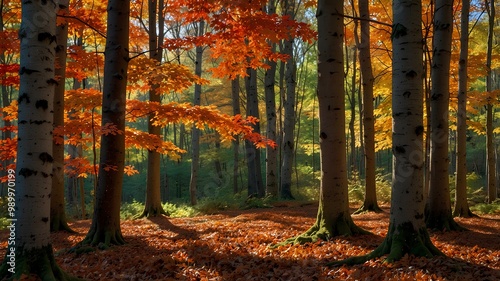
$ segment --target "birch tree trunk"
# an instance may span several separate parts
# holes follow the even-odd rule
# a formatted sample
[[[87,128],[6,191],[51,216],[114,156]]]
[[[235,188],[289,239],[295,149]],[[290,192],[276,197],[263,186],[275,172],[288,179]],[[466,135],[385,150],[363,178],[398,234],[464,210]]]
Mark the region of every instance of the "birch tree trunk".
[[[430,174],[429,196],[427,201],[426,224],[428,228],[440,230],[457,230],[462,229],[453,219],[451,209],[451,203],[449,185],[449,164],[450,160],[448,155],[449,125],[448,119],[449,113],[449,90],[451,47],[453,20],[453,0],[437,0],[434,7],[433,55],[431,73],[431,113],[430,117],[431,127]]]
[[[371,62],[370,45],[370,16],[368,0],[359,0],[359,10],[361,21],[361,40],[359,46],[360,65],[362,76],[362,85],[363,93],[362,108],[364,133],[363,136],[364,141],[365,187],[365,195],[363,205],[355,212],[358,213],[368,211],[381,212],[377,202],[376,189],[375,170],[376,166],[375,161],[375,143],[374,136],[375,132],[374,125],[374,103],[373,92],[374,80]]]
[[[344,86],[343,51],[342,47],[344,34],[343,15],[343,1],[319,0],[317,13],[318,31],[318,87],[317,94],[319,103],[320,131],[320,138],[321,180],[319,204],[317,218],[315,224],[303,234],[289,239],[277,245],[290,244],[297,244],[315,241],[319,239],[328,240],[331,236],[360,234],[368,233],[355,225],[349,213],[349,207],[347,181],[346,143],[345,126],[345,99]]]
[[[137,217],[154,217],[167,214],[162,207],[161,196],[161,192],[160,153],[154,150],[148,150],[147,173],[146,198],[145,207],[142,213]],[[149,42],[150,58],[156,60],[160,65],[162,60],[163,52],[162,48],[164,33],[163,0],[152,0],[148,2],[148,16]],[[148,133],[160,137],[161,131],[161,127],[152,125],[156,114],[151,112],[148,117]],[[161,103],[161,98],[160,93],[157,92],[158,84],[152,84],[149,93],[149,101],[152,103]]]
[[[284,40],[284,52],[283,53],[288,55],[289,57],[286,63],[285,75],[286,85],[286,94],[283,99],[284,119],[282,141],[282,156],[281,175],[280,179],[281,183],[280,193],[280,197],[284,199],[294,199],[291,191],[292,181],[292,173],[294,157],[294,136],[296,116],[295,112],[296,96],[296,67],[293,55],[293,46],[294,38]],[[295,0],[285,0],[283,4],[284,13],[292,19],[294,18]]]
[[[20,52],[20,81],[18,115],[18,138],[16,171],[9,170],[10,179],[15,179],[15,186],[9,185],[9,197],[14,199],[15,210],[9,210],[10,230],[14,234],[14,238],[9,240],[9,247],[0,269],[0,280],[11,278],[15,280],[24,279],[23,274],[29,275],[33,274],[43,280],[64,280],[70,278],[55,263],[50,237],[50,200],[53,177],[52,173],[54,159],[52,154],[53,136],[53,112],[54,90],[57,83],[54,76],[56,47],[56,12],[57,2],[51,1],[32,0],[22,2],[21,25],[19,35],[21,41]]]
[[[125,149],[125,115],[127,72],[129,57],[128,47],[129,39],[129,24],[130,1],[118,0],[110,0],[107,7],[108,15],[105,54],[102,112],[102,127],[115,126],[116,132],[101,135],[101,147],[98,183],[96,190],[94,212],[91,227],[82,244],[98,245],[105,248],[111,244],[122,245],[124,241],[120,226],[120,210],[124,171]]]
[[[393,171],[391,201],[391,210],[389,228],[385,240],[373,251],[365,256],[355,257],[333,263],[336,264],[358,264],[377,257],[388,254],[386,260],[390,262],[401,259],[405,254],[428,257],[442,254],[432,243],[428,234],[424,219],[423,169],[424,165],[423,142],[423,86],[422,82],[423,72],[422,28],[421,24],[422,0],[394,0],[393,5],[393,28],[392,32],[393,60],[392,88],[393,92],[392,100],[393,120],[392,148],[393,152]]]
[[[192,128],[191,150],[192,154],[191,169],[190,186],[189,186],[191,205],[197,205],[197,186],[198,176],[200,161],[200,144],[199,146],[200,138],[200,130],[194,126]],[[201,77],[202,71],[203,50],[203,46],[196,46],[195,70],[195,74]],[[195,106],[199,106],[201,103],[201,84],[195,84],[193,104]],[[201,36],[204,31],[204,21],[200,20],[198,27],[198,35]]]
[[[455,199],[453,215],[461,217],[470,217],[474,215],[470,210],[467,198],[467,184],[466,179],[467,171],[466,152],[467,112],[466,110],[468,85],[467,78],[469,28],[470,0],[462,0],[461,20],[460,31],[460,47],[458,79],[458,98],[457,121],[456,161],[455,190]]]

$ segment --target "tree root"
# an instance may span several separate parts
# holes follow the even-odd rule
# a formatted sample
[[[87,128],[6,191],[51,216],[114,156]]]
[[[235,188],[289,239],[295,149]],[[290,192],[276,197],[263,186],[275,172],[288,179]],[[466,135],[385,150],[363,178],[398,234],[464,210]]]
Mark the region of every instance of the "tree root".
[[[380,208],[376,202],[374,203],[370,203],[368,204],[364,203],[360,208],[356,210],[353,214],[361,214],[371,212],[379,213],[383,213],[384,211]]]
[[[145,208],[142,212],[142,213],[135,216],[131,219],[138,219],[154,217],[165,216],[169,216],[170,214],[163,209],[164,208],[160,206],[158,207],[153,207]]]
[[[66,220],[66,219],[61,216],[57,216],[52,218],[51,219],[50,231],[52,232],[65,231],[69,233],[75,234],[77,232],[70,228]]]
[[[472,217],[480,217],[472,212],[469,208],[467,205],[467,207],[457,208],[454,209],[453,213],[453,217],[471,218]]]
[[[444,254],[432,244],[426,228],[421,229],[416,232],[413,228],[412,224],[409,222],[399,226],[396,235],[396,228],[391,224],[389,231],[385,239],[377,248],[367,255],[353,257],[338,261],[331,262],[326,265],[330,266],[353,265],[364,263],[369,260],[387,255],[385,261],[390,263],[401,259],[406,254],[421,257],[425,257],[429,258],[435,256],[444,256]]]
[[[275,248],[286,245],[294,245],[315,242],[320,239],[326,241],[333,237],[338,236],[350,236],[360,234],[369,234],[371,233],[355,225],[349,215],[341,214],[335,221],[331,222],[326,222],[322,219],[318,218],[315,224],[308,230],[302,234],[295,237],[290,238],[280,243],[270,246],[270,248]]]
[[[41,248],[28,251],[24,251],[20,249],[16,251],[15,268],[8,264],[9,259],[6,256],[0,268],[0,280],[17,280],[24,279],[28,276],[37,277],[43,281],[72,281],[85,280],[75,277],[74,277],[65,272],[56,264],[53,253],[52,246],[48,245]]]
[[[447,216],[432,216],[428,215],[426,219],[426,224],[427,228],[432,230],[439,231],[466,231],[467,229],[456,222],[451,215]]]

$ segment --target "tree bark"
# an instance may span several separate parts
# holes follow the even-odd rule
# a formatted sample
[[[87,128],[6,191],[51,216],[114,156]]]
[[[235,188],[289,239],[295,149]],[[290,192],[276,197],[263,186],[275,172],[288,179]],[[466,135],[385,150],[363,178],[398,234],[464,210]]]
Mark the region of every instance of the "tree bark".
[[[486,122],[486,143],[487,165],[487,187],[488,195],[487,202],[492,203],[497,198],[496,175],[495,162],[496,164],[493,126],[493,104],[494,102],[492,98],[488,98]],[[495,0],[489,0],[486,5],[489,17],[487,45],[486,70],[487,70],[486,79],[486,91],[490,93],[493,89],[493,73],[491,68],[492,60],[493,41],[495,18]]]
[[[233,142],[233,193],[235,194],[239,192],[238,182],[239,170],[239,155],[240,141],[239,136],[235,136],[235,140]],[[231,86],[233,115],[241,114],[240,108],[240,104],[239,91],[240,93],[239,77],[235,77],[231,82]]]
[[[284,45],[283,53],[289,56],[285,66],[286,94],[283,98],[284,120],[282,135],[282,156],[280,184],[280,197],[284,199],[294,199],[291,191],[292,181],[292,176],[294,156],[294,136],[296,116],[295,112],[296,98],[296,67],[293,52],[293,46],[294,38],[284,40],[283,46]],[[284,0],[283,5],[284,13],[292,19],[295,17],[295,0]]]
[[[68,226],[66,217],[64,191],[64,136],[55,136],[63,138],[58,143],[54,138],[53,147],[53,156],[54,160],[53,167],[53,176],[51,200],[51,231],[66,230],[64,231],[75,232]],[[54,96],[53,121],[54,128],[64,126],[64,103],[65,81],[68,32],[68,24],[65,22],[56,27],[56,39],[57,43],[56,52],[56,61],[55,76],[60,78],[55,88]],[[69,0],[64,1],[59,1],[58,4],[60,9],[59,13],[64,14],[68,12]]]
[[[430,176],[429,195],[427,203],[426,222],[427,227],[431,229],[444,230],[456,230],[463,229],[453,220],[451,209],[451,203],[449,185],[449,164],[450,160],[448,155],[449,125],[448,119],[449,113],[449,90],[451,47],[453,20],[453,0],[437,0],[434,7],[433,55],[431,73],[431,114],[430,119],[431,125]]]
[[[129,25],[123,23],[129,23],[130,1],[118,0],[110,0],[107,9],[108,13],[105,55],[102,112],[102,128],[111,125],[118,130],[114,133],[102,134],[101,139],[101,146],[100,161],[95,199],[94,213],[90,230],[82,243],[105,248],[111,244],[120,245],[124,243],[120,225],[120,210],[124,170],[125,150],[125,115],[127,72],[129,57],[128,47],[129,39]]]
[[[359,46],[360,65],[362,77],[363,94],[362,107],[364,134],[363,133],[364,147],[365,189],[365,195],[363,205],[355,212],[358,213],[369,211],[378,212],[382,211],[378,205],[376,193],[375,154],[375,143],[374,136],[375,132],[374,125],[374,101],[373,92],[374,80],[371,62],[370,45],[370,16],[368,0],[359,0],[359,12],[361,20],[361,40]]]
[[[266,137],[271,140],[276,141],[277,132],[276,131],[276,124],[277,120],[276,115],[276,104],[275,81],[277,65],[276,61],[268,61],[269,69],[266,70],[264,80],[266,107],[266,117],[267,122],[266,127]],[[278,174],[279,172],[277,163],[278,157],[278,151],[275,147],[266,146],[266,194],[276,198],[278,197],[279,190],[278,185]],[[276,13],[275,0],[269,0],[267,8],[267,13],[272,14]],[[276,43],[271,43],[273,52],[276,52]]]
[[[248,174],[248,197],[258,197],[260,198],[265,196],[265,190],[263,185],[260,156],[260,152],[251,141],[245,139],[245,144],[247,160]],[[245,83],[247,99],[247,116],[252,116],[259,119],[260,117],[258,104],[257,87],[257,73],[255,69],[249,69],[247,71],[248,75],[245,79]],[[252,125],[255,133],[260,133],[260,123]]]
[[[458,77],[458,98],[457,121],[456,161],[455,190],[455,199],[453,215],[461,217],[470,217],[474,215],[470,210],[467,198],[467,183],[466,179],[467,171],[466,148],[467,116],[466,106],[467,102],[467,76],[468,54],[470,0],[462,0],[461,20],[460,31],[460,52]]]
[[[428,257],[442,254],[432,243],[428,234],[424,219],[423,169],[424,165],[423,144],[423,90],[422,79],[423,75],[422,52],[422,33],[421,20],[422,4],[421,0],[394,0],[393,5],[393,29],[392,33],[393,59],[392,103],[393,119],[392,147],[393,153],[393,176],[392,185],[391,208],[389,227],[385,240],[373,251],[365,256],[355,257],[333,263],[336,264],[354,264],[363,263],[368,260],[388,254],[386,260],[390,262],[401,259],[405,254]]]
[[[147,170],[146,199],[144,211],[137,217],[154,217],[162,215],[167,215],[162,206],[161,197],[161,190],[160,153],[154,150],[148,150]],[[163,9],[163,0],[152,0],[148,2],[148,16],[149,42],[150,58],[156,60],[158,64],[161,64],[163,53],[162,47],[164,34],[163,28],[164,24]],[[161,133],[161,127],[153,124],[156,115],[154,112],[149,114],[148,119],[148,133],[159,137]],[[152,103],[161,103],[161,97],[158,91],[158,84],[152,84],[149,93],[149,101]]]
[[[56,45],[56,12],[57,4],[53,1],[34,1],[22,1],[21,25],[19,35],[21,41],[20,52],[20,81],[18,113],[18,138],[16,170],[8,170],[8,176],[15,185],[9,184],[10,198],[14,198],[15,207],[9,211],[10,230],[15,233],[14,239],[9,241],[9,247],[0,269],[0,280],[9,278],[17,280],[32,274],[43,280],[66,280],[71,278],[59,268],[54,259],[53,251],[50,239],[50,200],[53,177],[52,173],[54,159],[52,154],[53,136],[53,112],[54,90],[57,83],[54,77]],[[43,21],[33,22],[34,18],[43,19]]]
[[[320,239],[327,240],[332,237],[342,235],[364,234],[368,233],[355,225],[349,213],[349,207],[347,181],[346,141],[345,128],[345,99],[344,86],[343,51],[342,47],[344,34],[343,25],[343,1],[319,0],[317,13],[318,29],[318,88],[317,93],[319,104],[320,126],[320,138],[321,180],[319,204],[317,219],[314,225],[304,233],[296,237],[291,238],[277,245],[311,242]]]
[[[191,169],[190,188],[189,186],[190,194],[191,205],[197,205],[197,187],[198,175],[200,163],[200,147],[199,143],[200,139],[200,130],[194,126],[192,128],[191,150],[192,154]],[[202,71],[203,50],[203,46],[197,46],[196,49],[195,74],[201,77]],[[195,84],[193,104],[195,106],[199,106],[201,103],[201,84]],[[204,31],[204,21],[200,20],[198,27],[198,35],[201,36]]]

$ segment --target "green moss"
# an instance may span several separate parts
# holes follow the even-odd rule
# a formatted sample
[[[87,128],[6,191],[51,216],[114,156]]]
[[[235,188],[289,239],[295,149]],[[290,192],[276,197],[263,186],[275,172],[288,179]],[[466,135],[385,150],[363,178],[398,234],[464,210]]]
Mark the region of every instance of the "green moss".
[[[403,223],[395,228],[393,223],[389,226],[389,230],[387,235],[383,242],[373,251],[367,255],[354,257],[329,263],[328,266],[352,265],[364,263],[369,260],[387,255],[385,261],[390,263],[399,260],[406,254],[422,257],[444,256],[444,254],[432,244],[426,228],[425,227],[415,232],[412,222],[406,222],[408,223]]]

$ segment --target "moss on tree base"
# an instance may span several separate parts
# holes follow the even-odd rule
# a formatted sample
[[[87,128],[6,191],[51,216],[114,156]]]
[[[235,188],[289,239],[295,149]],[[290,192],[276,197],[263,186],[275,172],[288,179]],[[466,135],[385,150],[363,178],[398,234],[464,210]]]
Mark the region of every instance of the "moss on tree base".
[[[329,263],[328,265],[331,266],[350,265],[361,264],[369,260],[387,255],[385,261],[390,263],[399,260],[406,254],[421,257],[425,257],[429,258],[435,256],[444,256],[444,254],[432,244],[426,228],[423,228],[418,231],[414,230],[412,223],[408,222],[400,225],[396,229],[393,224],[389,227],[389,231],[385,239],[375,250],[368,254],[363,256],[357,256],[342,260]]]
[[[454,209],[453,213],[453,217],[471,218],[472,217],[480,217],[472,212],[469,208],[467,205],[467,207],[457,208]]]
[[[113,228],[105,230],[100,229],[96,229],[96,227],[92,226],[89,232],[83,241],[82,241],[72,250],[78,251],[78,248],[81,248],[85,246],[93,246],[103,250],[108,248],[113,245],[124,245],[125,241],[123,237],[119,228],[117,229]]]
[[[356,210],[353,214],[361,214],[371,212],[380,213],[384,212],[378,205],[376,202],[374,203],[364,203],[360,208]]]
[[[360,234],[369,234],[371,233],[355,225],[348,213],[342,213],[338,216],[336,220],[332,221],[325,221],[320,211],[318,218],[315,224],[308,230],[302,234],[295,237],[290,238],[280,243],[271,246],[271,248],[276,248],[280,246],[289,245],[303,244],[311,242],[315,242],[320,239],[326,241],[333,237],[338,236],[348,236]]]
[[[0,268],[0,280],[16,280],[23,279],[29,276],[37,277],[43,281],[62,281],[85,280],[71,276],[65,272],[56,264],[51,245],[48,245],[41,248],[28,251],[23,251],[21,248],[16,251],[15,263],[9,264],[10,259],[6,257],[3,262]]]
[[[152,207],[146,208],[144,209],[142,213],[137,215],[133,217],[133,219],[137,219],[154,217],[165,216],[169,216],[169,215],[161,206],[157,207],[150,206]]]
[[[77,233],[77,232],[71,229],[68,224],[66,220],[63,216],[52,216],[51,219],[50,231],[52,232],[65,231],[71,233]]]
[[[466,228],[461,226],[455,221],[451,215],[432,215],[428,214],[426,218],[426,225],[428,229],[439,231],[464,231],[468,230]]]

